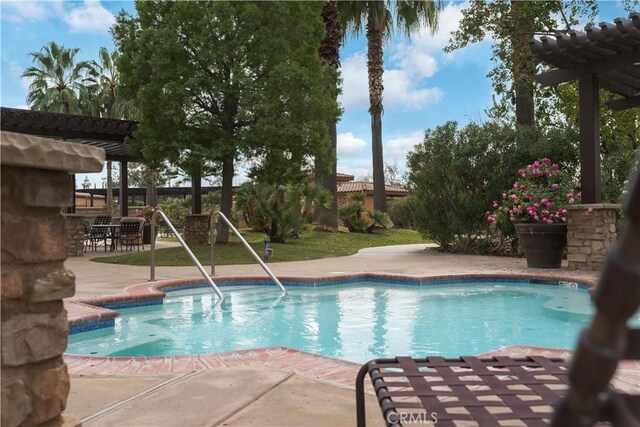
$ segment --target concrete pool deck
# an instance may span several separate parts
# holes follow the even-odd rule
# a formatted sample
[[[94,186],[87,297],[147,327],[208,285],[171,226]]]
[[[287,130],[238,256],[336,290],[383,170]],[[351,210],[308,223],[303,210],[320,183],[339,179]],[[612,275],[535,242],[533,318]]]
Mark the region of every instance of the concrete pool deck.
[[[291,349],[276,348],[262,350],[167,358],[91,358],[65,356],[71,375],[71,391],[67,410],[87,425],[131,426],[254,425],[355,425],[355,398],[353,383],[358,364],[327,358]],[[557,275],[593,281],[598,272],[575,271],[564,268],[552,271],[528,269],[524,259],[442,254],[426,248],[427,244],[367,248],[352,256],[309,261],[269,264],[276,275],[303,276],[322,276],[361,272],[442,276],[450,274],[488,273],[511,274],[540,274]],[[67,259],[65,266],[76,274],[76,297],[116,294],[132,284],[147,282],[149,276],[149,267],[125,266],[91,262],[89,257],[105,255],[100,251],[83,257]],[[198,277],[196,267],[157,267],[156,276],[159,280]],[[217,266],[216,274],[234,276],[252,276],[264,274],[258,265]],[[621,388],[634,388],[640,381],[634,364],[618,376]],[[382,425],[382,417],[373,396],[367,405],[368,425]],[[497,351],[523,355],[536,349],[518,347]]]

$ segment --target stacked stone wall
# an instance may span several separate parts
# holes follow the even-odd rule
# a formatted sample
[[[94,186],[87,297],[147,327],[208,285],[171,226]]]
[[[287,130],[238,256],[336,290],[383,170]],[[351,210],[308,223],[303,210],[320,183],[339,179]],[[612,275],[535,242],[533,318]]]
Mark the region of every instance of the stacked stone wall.
[[[184,231],[184,239],[186,244],[190,246],[193,245],[204,245],[209,243],[209,238],[210,216],[206,214],[194,214],[185,216]]]
[[[84,255],[84,247],[85,233],[83,221],[83,216],[79,215],[67,214],[65,217],[66,234],[68,243],[68,257],[78,257]]]
[[[617,214],[620,210],[620,205],[612,204],[592,204],[572,207],[568,212],[567,253],[569,268],[585,270],[599,270],[604,264],[608,248],[616,241],[617,235],[616,228]]]

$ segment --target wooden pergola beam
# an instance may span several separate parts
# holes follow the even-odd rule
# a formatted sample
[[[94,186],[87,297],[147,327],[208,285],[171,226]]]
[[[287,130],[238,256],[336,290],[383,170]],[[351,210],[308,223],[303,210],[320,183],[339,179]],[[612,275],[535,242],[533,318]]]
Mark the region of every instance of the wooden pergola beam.
[[[598,203],[602,201],[601,190],[600,157],[600,140],[599,135],[600,131],[599,116],[599,87],[598,76],[594,74],[587,74],[579,77],[579,108],[580,142],[581,183],[582,199],[582,203]]]
[[[534,79],[543,86],[550,86],[575,80],[584,74],[595,74],[610,70],[635,64],[640,61],[640,50],[623,54],[612,57],[606,57],[600,60],[592,61],[590,65],[578,65],[550,71],[537,75]],[[541,58],[546,61],[542,55]]]
[[[623,110],[633,108],[640,107],[640,94],[632,97],[619,99],[607,102],[605,105],[608,109],[615,111]]]

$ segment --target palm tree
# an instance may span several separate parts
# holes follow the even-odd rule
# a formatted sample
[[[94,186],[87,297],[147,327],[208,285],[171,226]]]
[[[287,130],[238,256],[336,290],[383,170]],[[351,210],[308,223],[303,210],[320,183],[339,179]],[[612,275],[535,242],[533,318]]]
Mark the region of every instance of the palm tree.
[[[85,74],[90,68],[90,64],[85,61],[76,62],[75,57],[79,51],[79,48],[68,49],[53,42],[43,46],[40,51],[30,53],[33,61],[36,65],[27,68],[21,76],[32,79],[27,97],[27,102],[32,109],[36,110],[67,113],[81,113],[80,99],[85,89]]]
[[[336,165],[337,159],[337,122],[334,122],[329,125],[329,132],[331,147],[331,153],[333,158],[332,165],[316,164],[316,184],[321,185],[331,193],[332,197],[332,202],[328,208],[318,207],[316,214],[316,218],[323,230],[328,230],[337,231],[338,227],[338,210],[337,181],[336,177],[337,173]],[[319,50],[319,54],[327,68],[328,66],[333,72],[337,72],[338,67],[340,66],[339,51],[343,36],[342,26],[339,19],[338,0],[328,0],[325,4],[322,11],[322,15],[325,25],[325,35],[321,43]],[[337,86],[330,88],[336,103],[338,91]]]
[[[87,80],[88,84],[80,99],[83,109],[90,114],[104,118],[131,119],[135,117],[135,110],[131,101],[125,100],[118,96],[120,76],[116,65],[120,54],[115,50],[111,53],[103,46],[99,50],[99,62],[93,61],[89,63],[89,76]],[[108,213],[113,212],[113,198],[112,191],[113,187],[112,168],[112,161],[106,161],[107,173],[107,196],[106,203]],[[155,207],[155,193],[146,199]],[[155,188],[152,184],[151,189]]]
[[[430,29],[433,34],[437,29],[439,12],[442,8],[442,0],[386,0],[380,1],[371,0],[367,1],[339,1],[339,7],[340,19],[343,24],[355,37],[366,31],[367,43],[369,92],[372,138],[374,197],[374,209],[386,212],[386,193],[385,188],[381,117],[383,112],[383,45],[391,36],[395,25],[409,36],[412,30],[425,26]]]
[[[99,48],[99,62],[91,61],[90,64],[89,76],[87,80],[90,84],[87,99],[86,108],[94,115],[107,118],[128,119],[135,119],[136,112],[131,101],[123,99],[119,96],[120,74],[117,68],[117,63],[119,60],[119,52],[115,50],[111,53],[104,47]]]

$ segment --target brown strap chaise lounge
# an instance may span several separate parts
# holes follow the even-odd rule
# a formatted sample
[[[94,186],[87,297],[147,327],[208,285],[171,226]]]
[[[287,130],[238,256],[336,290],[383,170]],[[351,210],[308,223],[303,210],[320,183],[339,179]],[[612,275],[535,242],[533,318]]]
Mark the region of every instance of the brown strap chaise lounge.
[[[365,377],[369,375],[386,424],[392,426],[430,424],[440,426],[492,426],[505,425],[532,426],[549,425],[559,427],[590,426],[602,421],[612,422],[616,426],[640,426],[640,395],[625,394],[610,387],[609,383],[621,359],[640,360],[640,330],[628,330],[627,322],[640,306],[640,174],[636,174],[624,208],[627,224],[616,246],[610,250],[594,295],[597,310],[591,323],[582,333],[570,365],[562,359],[533,356],[522,358],[499,356],[491,358],[463,357],[455,359],[432,357],[418,359],[406,357],[373,360],[362,366],[356,380],[357,423],[359,427],[365,426]]]

